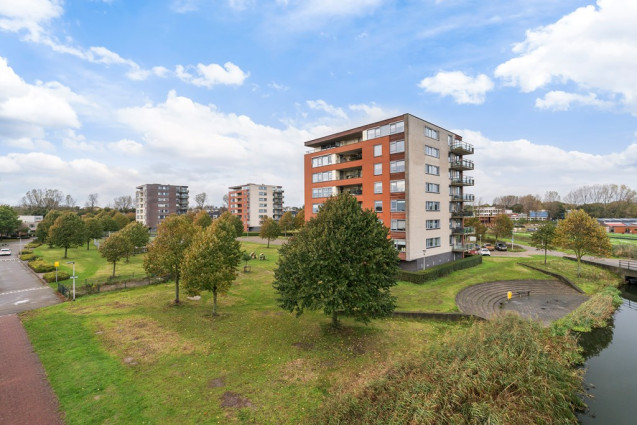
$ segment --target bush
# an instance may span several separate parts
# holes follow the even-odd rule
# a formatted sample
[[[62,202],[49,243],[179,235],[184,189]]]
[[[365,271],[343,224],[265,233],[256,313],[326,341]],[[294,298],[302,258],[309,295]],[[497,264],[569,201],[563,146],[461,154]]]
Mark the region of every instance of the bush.
[[[26,246],[25,244],[25,248],[36,248],[42,245],[42,243],[37,241],[31,241],[33,242],[29,242]]]
[[[50,283],[56,281],[56,275],[55,271],[44,273],[43,277],[45,281]],[[58,271],[58,282],[61,281],[67,280],[71,277],[70,274],[64,271]]]
[[[29,267],[33,269],[35,272],[39,273],[43,273],[53,271],[55,270],[55,266],[52,264],[45,261],[41,259],[38,259],[33,261],[29,262]]]
[[[30,249],[22,249],[21,254],[31,254],[34,252]]]
[[[20,257],[21,260],[30,262],[35,260],[39,257],[37,255],[33,254],[22,254]]]
[[[482,257],[477,255],[462,259],[429,268],[425,270],[415,272],[403,270],[399,270],[398,279],[401,280],[413,283],[420,284],[448,275],[454,271],[472,267],[482,264]]]
[[[637,259],[637,245],[625,244],[613,245],[612,252],[613,256],[617,257],[626,258]]]
[[[252,231],[254,232],[243,232],[243,235],[241,236],[259,236],[260,234],[260,232],[256,231],[257,232]]]

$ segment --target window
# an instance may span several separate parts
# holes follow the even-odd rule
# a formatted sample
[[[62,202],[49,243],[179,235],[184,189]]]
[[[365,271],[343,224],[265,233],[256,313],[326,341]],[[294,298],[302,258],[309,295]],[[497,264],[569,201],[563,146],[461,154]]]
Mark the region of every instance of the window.
[[[398,160],[396,161],[391,161],[390,164],[390,173],[395,173],[404,172],[405,170],[405,161],[403,160]]]
[[[402,121],[399,122],[390,124],[390,134],[401,133],[399,132],[404,132],[404,122]]]
[[[267,213],[267,209],[259,209],[258,212],[261,213]]]
[[[267,203],[259,203],[259,207],[267,207]]]
[[[447,135],[448,143],[449,147],[450,146],[453,144],[453,136],[451,135]]]
[[[312,204],[312,213],[316,214],[317,213],[318,213],[320,208],[322,205],[322,203]]]
[[[378,213],[382,212],[383,210],[382,201],[378,200],[376,200],[374,206],[374,211]]]
[[[391,200],[391,212],[404,212],[405,210],[405,204],[406,206],[405,200]]]
[[[426,145],[425,150],[425,154],[432,157],[439,158],[440,156],[439,149],[429,146]]]
[[[426,201],[426,210],[429,211],[440,211],[440,203],[435,201]]]
[[[318,167],[332,164],[332,155],[324,155],[326,156],[321,156],[313,158],[312,159],[312,167]]]
[[[332,171],[326,171],[328,172],[315,173],[312,175],[312,179],[313,183],[333,180],[332,175],[333,177],[333,175]]]
[[[439,140],[439,132],[436,130],[426,127],[425,130],[425,135],[430,138],[437,140]]]
[[[394,193],[399,192],[404,192],[405,190],[405,180],[397,180],[393,181],[390,181],[390,192]]]
[[[375,145],[374,148],[374,156],[377,157],[382,156],[382,145]]]
[[[312,189],[312,197],[315,198],[329,197],[333,195],[332,187],[326,187],[322,188],[318,188]]]
[[[426,164],[425,166],[425,170],[427,174],[437,175],[441,174],[439,172],[439,167],[434,165]]]
[[[426,220],[426,229],[439,229],[440,227],[440,220],[436,219],[437,220]]]
[[[259,192],[259,196],[267,196],[267,192]]]
[[[259,186],[259,190],[267,190],[267,187],[265,186]]]
[[[378,164],[374,164],[374,175],[381,175],[382,173],[382,163],[376,163]]]
[[[430,183],[426,183],[426,192],[433,193],[439,193],[439,189],[440,185],[438,184]]]
[[[437,238],[427,238],[426,241],[426,248],[429,248],[440,247],[441,243],[441,238],[439,237],[435,237]]]
[[[394,239],[394,244],[396,249],[400,252],[405,252],[406,250],[406,241],[403,239]]]
[[[394,231],[405,231],[406,227],[406,220],[398,219],[392,219],[391,222],[391,230]]]
[[[377,194],[381,194],[382,192],[382,182],[375,182],[374,185],[374,193]]]
[[[372,139],[384,136],[391,134],[399,133],[404,131],[404,122],[402,121],[389,124],[383,126],[370,129],[367,130],[367,140]]]
[[[267,202],[267,197],[263,198],[259,198],[259,201],[262,202]]]
[[[389,147],[390,154],[404,152],[404,140],[400,140],[398,141],[394,141],[389,143],[390,149]]]

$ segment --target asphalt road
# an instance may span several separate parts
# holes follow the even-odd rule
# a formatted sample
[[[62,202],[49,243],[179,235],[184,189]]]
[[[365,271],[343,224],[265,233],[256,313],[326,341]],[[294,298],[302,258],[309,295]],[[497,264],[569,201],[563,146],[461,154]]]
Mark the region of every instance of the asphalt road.
[[[19,249],[19,243],[17,242],[9,242],[8,246],[12,251],[11,257],[4,256],[0,257],[0,316],[11,314],[34,309],[59,303],[61,302],[52,289],[42,283],[37,276],[32,273],[17,257],[17,253]]]

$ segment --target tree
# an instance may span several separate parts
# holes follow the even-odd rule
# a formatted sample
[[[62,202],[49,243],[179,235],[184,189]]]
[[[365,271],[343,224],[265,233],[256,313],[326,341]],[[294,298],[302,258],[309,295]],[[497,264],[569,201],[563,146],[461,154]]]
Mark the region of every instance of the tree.
[[[0,205],[0,236],[4,234],[8,235],[18,230],[22,224],[18,217],[18,214],[8,205]]]
[[[282,232],[283,231],[286,237],[287,237],[287,232],[294,229],[295,227],[295,220],[290,211],[286,211],[282,216],[279,221],[279,225]]]
[[[45,215],[52,209],[58,209],[65,197],[63,192],[56,189],[33,189],[28,191],[22,199],[22,206],[28,213],[35,214]]]
[[[125,195],[127,196],[121,196],[114,198],[114,208],[122,212],[129,212],[127,211],[134,208],[133,198],[129,195]]]
[[[299,229],[303,227],[305,224],[305,212],[304,208],[301,208],[297,213],[296,217],[295,218],[295,228]]]
[[[49,235],[49,231],[50,227],[54,224],[55,220],[62,215],[62,212],[57,210],[49,210],[49,211],[38,225],[35,232],[36,237],[40,242],[45,243],[49,243],[51,246]]]
[[[544,264],[546,264],[547,251],[554,248],[553,243],[555,239],[555,233],[556,227],[553,222],[547,222],[547,223],[538,228],[531,236],[531,245],[539,249],[543,249],[545,256],[544,260]]]
[[[91,249],[90,248],[90,243],[91,239],[98,239],[102,237],[104,232],[103,228],[102,223],[98,218],[93,217],[89,217],[84,220],[86,231],[85,235],[87,244],[87,250]]]
[[[196,229],[190,220],[185,216],[172,214],[159,224],[157,231],[157,236],[149,246],[147,255],[144,261],[144,268],[149,273],[159,275],[167,275],[175,280],[175,304],[179,304],[179,285],[181,273],[181,267],[182,259],[186,250],[190,244],[195,233]]]
[[[605,256],[609,256],[612,250],[608,236],[603,228],[596,220],[591,217],[583,210],[574,210],[567,214],[565,218],[558,223],[555,233],[555,242],[557,246],[573,251],[577,259],[577,276],[580,277],[580,272],[581,258],[587,254]]]
[[[242,235],[244,231],[244,227],[242,222],[240,218],[239,217],[234,215],[227,211],[226,210],[217,220],[228,222],[235,228],[236,233],[237,237]]]
[[[212,220],[210,216],[206,211],[202,209],[195,216],[193,220],[193,223],[198,226],[202,228],[206,228],[212,224]]]
[[[74,212],[66,212],[59,216],[49,230],[49,238],[51,244],[65,249],[64,254],[64,258],[67,258],[67,254],[68,248],[82,245],[85,240],[86,230],[84,221]]]
[[[504,208],[510,208],[514,205],[518,203],[518,196],[514,195],[504,195],[506,196],[497,197],[493,200],[494,205],[500,206]]]
[[[499,237],[506,236],[512,233],[513,227],[513,223],[511,219],[505,214],[501,214],[496,216],[494,220],[494,224],[490,230],[494,234],[495,238],[495,242],[497,243]]]
[[[127,238],[130,241],[134,248],[139,248],[144,247],[148,244],[150,237],[149,233],[148,228],[141,223],[137,222],[131,222],[123,228],[120,232],[120,234]]]
[[[388,235],[389,229],[378,221],[376,214],[370,210],[362,210],[354,196],[347,194],[342,194],[326,201],[317,216],[309,221],[293,238],[281,247],[279,263],[275,273],[274,287],[279,295],[278,302],[280,307],[291,312],[296,311],[298,317],[305,309],[314,310],[322,309],[326,315],[332,315],[332,326],[338,326],[338,314],[341,312],[367,324],[370,319],[388,316],[395,307],[395,298],[390,293],[390,288],[395,285],[399,262],[398,253]]]
[[[88,195],[88,199],[86,203],[86,205],[91,211],[94,210],[95,206],[97,205],[98,199],[98,195],[97,193],[93,193]]]
[[[269,248],[270,240],[277,239],[280,235],[280,228],[278,223],[273,219],[266,216],[263,220],[260,230],[259,235],[261,239],[267,239],[267,248]]]
[[[488,229],[486,225],[481,222],[479,217],[468,217],[470,218],[465,218],[464,222],[465,226],[474,228],[476,236],[480,238],[480,239],[484,238],[485,235]]]
[[[113,268],[112,277],[115,277],[115,273],[116,263],[121,259],[130,255],[133,250],[133,245],[128,238],[120,233],[117,233],[110,236],[100,244],[99,251],[102,256],[109,262],[113,262]]]
[[[213,295],[213,315],[217,316],[217,296],[228,292],[232,282],[236,279],[239,263],[242,257],[239,243],[236,239],[236,229],[230,222],[218,220],[213,224],[195,235],[192,243],[186,251],[183,262],[182,269],[184,287],[189,294],[195,295],[203,291],[211,291]]]
[[[117,226],[116,230],[120,230],[130,223],[130,221],[127,216],[118,211],[114,211],[112,217]]]
[[[197,209],[202,210],[203,210],[204,207],[207,199],[207,194],[204,192],[203,192],[196,195],[195,196],[195,200],[197,208]]]
[[[68,208],[74,208],[76,204],[76,202],[74,198],[69,194],[67,194],[64,199],[65,205]]]

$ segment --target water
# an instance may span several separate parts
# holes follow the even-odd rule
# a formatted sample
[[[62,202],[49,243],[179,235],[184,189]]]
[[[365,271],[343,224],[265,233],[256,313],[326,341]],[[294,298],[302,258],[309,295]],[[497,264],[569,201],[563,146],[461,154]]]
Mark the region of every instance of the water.
[[[611,424],[616,425],[632,425],[637,423],[635,412],[637,401],[637,285],[626,286],[622,292],[623,303],[615,314],[608,327],[595,330],[589,334],[582,335],[580,343],[584,350],[586,373],[584,380],[584,389],[591,397],[586,397],[585,401],[589,408],[587,413],[579,415],[579,419],[582,424],[601,425]]]

